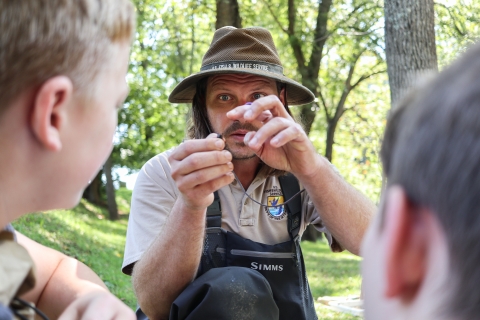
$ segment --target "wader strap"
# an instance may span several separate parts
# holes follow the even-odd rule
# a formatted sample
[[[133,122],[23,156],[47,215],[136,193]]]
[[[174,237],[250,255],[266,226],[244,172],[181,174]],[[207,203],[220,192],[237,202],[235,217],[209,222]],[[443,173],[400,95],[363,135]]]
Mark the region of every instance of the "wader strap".
[[[295,198],[285,205],[287,210],[288,220],[288,231],[290,236],[292,240],[295,240],[299,232],[300,227],[301,209],[301,195],[297,195]],[[279,181],[285,201],[289,199],[298,192],[300,191],[299,183],[296,177],[293,174],[289,173],[279,177]]]
[[[206,227],[208,228],[217,227],[221,227],[221,220],[222,216],[220,200],[218,193],[218,191],[214,191],[214,199],[213,203],[209,206],[207,208],[207,214]]]

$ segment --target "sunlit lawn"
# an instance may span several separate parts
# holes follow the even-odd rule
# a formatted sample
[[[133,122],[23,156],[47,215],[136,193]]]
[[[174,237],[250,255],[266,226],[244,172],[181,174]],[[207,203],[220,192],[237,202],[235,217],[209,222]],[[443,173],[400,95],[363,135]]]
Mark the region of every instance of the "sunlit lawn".
[[[83,200],[74,210],[59,210],[46,213],[31,214],[22,218],[13,224],[16,229],[43,244],[59,250],[80,260],[91,267],[102,279],[112,292],[133,308],[136,302],[131,286],[130,277],[123,275],[120,271],[123,253],[131,192],[122,188],[117,194],[117,200],[121,214],[120,220],[113,222],[106,219],[107,213],[105,209],[101,209]],[[359,295],[360,288],[359,263],[360,259],[348,253],[335,254],[331,253],[326,242],[320,241],[316,243],[303,242],[302,246],[305,257],[308,276],[314,299],[323,296],[340,296]],[[316,302],[316,308],[320,319],[358,319],[360,318],[332,311]]]
[[[360,258],[353,255],[347,252],[341,253],[332,253],[326,241],[320,241],[315,243],[307,242],[302,242],[302,249],[304,254],[308,277],[313,296],[315,300],[324,296],[334,296],[338,297],[349,296],[360,296],[361,279],[359,269]],[[316,308],[319,319],[360,319],[359,317],[332,311],[321,304],[317,302]]]
[[[123,188],[117,195],[117,201],[122,217],[117,221],[113,222],[106,219],[108,212],[93,205],[83,199],[79,205],[72,210],[57,210],[46,213],[31,214],[23,217],[13,224],[16,229],[38,242],[63,252],[80,260],[92,268],[100,277],[112,292],[133,308],[136,302],[129,277],[120,272],[123,255],[127,222],[128,202],[131,192]]]

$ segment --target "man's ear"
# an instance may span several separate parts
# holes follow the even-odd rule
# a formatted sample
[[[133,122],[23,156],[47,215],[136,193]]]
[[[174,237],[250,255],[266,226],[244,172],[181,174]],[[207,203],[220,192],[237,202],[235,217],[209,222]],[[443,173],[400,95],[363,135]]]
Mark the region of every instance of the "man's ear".
[[[280,92],[278,97],[279,97],[280,100],[283,105],[285,105],[285,92],[286,88],[284,87],[283,87]]]
[[[34,135],[40,143],[42,145],[49,150],[54,151],[59,151],[62,147],[60,134],[60,130],[65,122],[67,115],[67,108],[73,93],[73,85],[70,79],[65,76],[56,76],[43,83],[37,91],[33,103],[30,124]]]
[[[386,245],[386,262],[387,270],[386,274],[387,280],[385,295],[390,298],[399,298],[404,302],[408,302],[412,300],[418,292],[424,279],[427,261],[427,254],[429,242],[429,236],[428,227],[429,219],[425,216],[430,213],[415,206],[410,202],[404,190],[398,186],[392,186],[387,192],[387,196],[384,215],[384,222]]]

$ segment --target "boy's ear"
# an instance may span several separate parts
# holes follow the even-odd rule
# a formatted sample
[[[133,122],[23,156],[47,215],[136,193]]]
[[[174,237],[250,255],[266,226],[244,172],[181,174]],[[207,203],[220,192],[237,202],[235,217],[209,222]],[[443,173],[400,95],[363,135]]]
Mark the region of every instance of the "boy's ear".
[[[399,298],[406,303],[410,302],[416,295],[425,277],[427,254],[429,242],[428,224],[430,220],[426,216],[428,212],[412,205],[403,189],[398,186],[392,186],[387,192],[387,196],[384,215],[385,221],[384,221],[386,245],[386,264],[387,270],[386,274],[387,280],[385,295],[389,298]]]
[[[36,94],[33,103],[30,123],[32,131],[39,142],[47,149],[53,151],[59,151],[62,147],[60,135],[60,130],[65,122],[67,115],[67,108],[73,93],[73,85],[70,79],[65,76],[56,76],[49,79],[41,85]]]

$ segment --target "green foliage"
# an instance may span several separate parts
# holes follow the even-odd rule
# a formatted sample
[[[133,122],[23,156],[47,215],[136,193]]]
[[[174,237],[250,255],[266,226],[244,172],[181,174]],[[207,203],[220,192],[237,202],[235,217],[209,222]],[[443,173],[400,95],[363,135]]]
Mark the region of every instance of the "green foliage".
[[[318,82],[320,86],[318,100],[312,107],[316,114],[310,136],[319,153],[325,153],[326,132],[341,102],[349,72],[354,67],[350,85],[358,84],[346,97],[344,107],[336,127],[332,160],[348,181],[364,192],[374,201],[378,200],[381,181],[381,170],[378,157],[379,145],[385,123],[384,119],[390,107],[388,85],[384,52],[383,27],[383,0],[339,0],[333,2],[328,18],[328,37],[323,51]],[[118,132],[114,152],[114,165],[137,170],[152,156],[179,143],[184,136],[189,106],[167,103],[168,94],[181,79],[199,70],[201,59],[209,44],[215,27],[215,2],[204,0],[136,0],[138,19],[138,28],[132,51],[130,71],[127,79],[131,87],[131,92],[124,107],[120,112]],[[436,2],[436,28],[439,62],[442,67],[461,52],[480,35],[478,12],[480,8],[479,2],[472,0],[441,0]],[[271,31],[283,63],[286,75],[301,82],[302,78],[290,43],[292,39],[288,34],[288,2],[284,0],[249,0],[239,2],[244,27],[261,25]],[[319,2],[313,0],[295,1],[295,38],[301,45],[306,64],[314,45],[319,41],[313,37],[317,19]],[[292,110],[298,115],[298,107]]]
[[[480,19],[479,15],[480,9],[480,2],[473,0],[439,0],[435,2],[436,24],[436,35],[437,51],[439,66],[442,67],[451,62],[457,55],[465,50],[468,45],[470,45],[480,37]]]
[[[203,5],[198,1],[166,1],[136,0],[138,20],[137,34],[132,48],[130,69],[127,79],[131,89],[130,94],[124,106],[119,112],[119,123],[114,152],[114,161],[117,167],[121,166],[137,171],[148,159],[161,152],[168,149],[181,142],[185,134],[185,122],[189,106],[180,104],[172,104],[168,102],[168,96],[178,82],[191,73],[199,70],[202,56],[201,52],[205,52],[211,39],[211,33],[214,28],[214,16],[211,9]]]
[[[387,74],[383,73],[364,82],[350,95],[348,102],[349,108],[340,121],[337,130],[333,161],[345,179],[365,194],[376,203],[379,203],[382,179],[382,170],[379,157],[380,151],[380,146],[386,122],[386,118],[390,105]]]
[[[382,23],[383,11],[380,1],[366,1],[344,2],[335,2],[331,12],[330,27],[331,33],[326,45],[319,78],[321,95],[316,120],[310,135],[317,149],[324,152],[326,145],[326,135],[327,125],[338,111],[344,92],[352,87],[345,101],[344,110],[336,128],[332,161],[347,180],[376,202],[379,197],[382,178],[378,155],[380,139],[385,124],[383,120],[389,108],[389,97],[386,75],[386,66],[383,48],[383,27]],[[349,71],[352,72],[351,82],[347,83]]]
[[[381,186],[381,169],[378,158],[378,148],[385,123],[384,119],[389,107],[389,96],[383,45],[383,10],[381,1],[334,1],[330,12],[328,25],[329,35],[324,48],[319,77],[320,93],[318,104],[313,106],[317,115],[309,136],[320,153],[325,154],[327,126],[332,120],[342,99],[342,95],[347,88],[346,83],[350,69],[354,67],[350,85],[358,83],[348,95],[344,105],[345,111],[338,124],[334,141],[333,162],[348,181],[368,195],[372,200],[377,201]],[[285,74],[301,82],[293,54],[285,31],[288,27],[287,2],[283,0],[246,2],[241,7],[245,25],[255,24],[269,28],[272,32],[285,68]],[[319,3],[315,1],[296,1],[296,37],[301,40],[302,51],[307,54],[311,51],[314,43],[313,34],[315,28]],[[258,12],[269,12],[269,14],[258,15]],[[298,115],[298,108],[293,108],[293,112]]]

